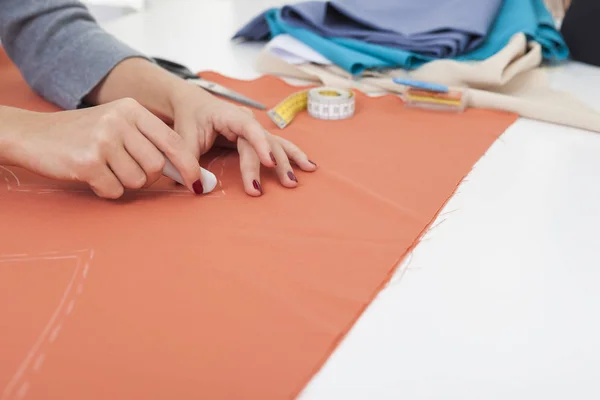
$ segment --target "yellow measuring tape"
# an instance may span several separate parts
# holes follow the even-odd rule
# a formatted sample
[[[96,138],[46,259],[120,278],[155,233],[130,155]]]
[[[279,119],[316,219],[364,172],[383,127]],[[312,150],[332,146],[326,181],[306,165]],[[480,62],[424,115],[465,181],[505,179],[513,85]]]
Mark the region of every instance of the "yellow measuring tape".
[[[286,98],[273,108],[267,112],[268,115],[279,128],[283,129],[292,122],[296,115],[305,110],[314,118],[325,120],[336,120],[347,119],[354,115],[355,107],[355,94],[351,91],[326,87],[315,88],[294,93]]]

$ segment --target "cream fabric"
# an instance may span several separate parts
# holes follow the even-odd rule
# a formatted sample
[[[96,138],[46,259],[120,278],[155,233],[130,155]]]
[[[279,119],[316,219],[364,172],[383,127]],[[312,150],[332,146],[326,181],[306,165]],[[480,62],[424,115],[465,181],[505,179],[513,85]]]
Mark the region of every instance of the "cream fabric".
[[[400,69],[378,73],[370,71],[355,79],[339,67],[310,64],[292,65],[272,55],[266,50],[262,51],[256,64],[260,72],[287,77],[302,79],[342,88],[359,90],[367,94],[392,93],[402,94],[406,88],[391,81],[391,77],[409,77],[413,79],[445,84],[453,88],[464,90],[468,97],[468,106],[514,112],[524,117],[593,131],[600,132],[600,114],[579,100],[565,92],[558,91],[550,88],[547,81],[546,67],[541,68],[542,57],[540,44],[527,41],[524,34],[516,34],[504,49],[488,59],[477,62],[461,62],[450,60],[439,60],[428,63],[416,70],[410,72]]]
[[[570,0],[544,0],[546,5],[555,18],[562,19],[566,12],[572,1]]]

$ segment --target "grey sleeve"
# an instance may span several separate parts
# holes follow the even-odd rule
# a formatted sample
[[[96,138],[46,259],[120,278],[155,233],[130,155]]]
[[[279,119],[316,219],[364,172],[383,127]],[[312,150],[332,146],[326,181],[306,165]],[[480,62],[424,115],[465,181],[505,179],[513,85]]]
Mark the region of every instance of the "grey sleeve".
[[[80,106],[82,99],[122,60],[132,57],[145,57],[110,35],[99,26],[83,4],[75,0],[0,0],[0,40],[7,54],[20,70],[25,80],[39,95],[65,109],[73,109]]]

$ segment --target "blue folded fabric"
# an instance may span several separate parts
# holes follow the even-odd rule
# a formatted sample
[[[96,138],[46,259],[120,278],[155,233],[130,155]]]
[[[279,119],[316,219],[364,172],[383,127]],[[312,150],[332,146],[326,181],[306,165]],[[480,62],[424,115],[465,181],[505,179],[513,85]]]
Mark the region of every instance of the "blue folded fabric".
[[[283,9],[270,9],[256,17],[235,34],[234,38],[243,38],[256,41],[266,40],[279,34],[287,33],[306,44],[342,68],[354,75],[360,74],[366,69],[397,68],[413,69],[436,59],[447,58],[464,61],[485,60],[504,48],[514,34],[523,33],[531,40],[537,41],[542,47],[544,59],[556,61],[568,59],[569,54],[568,49],[561,35],[556,28],[552,17],[542,0],[504,0],[489,31],[478,46],[465,53],[447,57],[432,56],[395,47],[376,44],[354,38],[327,36],[321,34],[330,35],[334,30],[329,26],[317,33],[307,25],[291,24],[283,18]],[[390,0],[371,0],[372,4]],[[423,10],[423,20],[427,17],[427,11]],[[398,26],[402,25],[402,19],[399,15]],[[406,0],[395,0],[400,3]],[[326,7],[326,3],[319,3]]]
[[[328,2],[309,1],[282,7],[280,15],[282,21],[295,28],[304,28],[327,38],[341,37],[384,46],[406,50],[433,57],[452,57],[473,50],[483,42],[498,13],[503,0],[380,0],[374,1],[352,0],[336,0]]]

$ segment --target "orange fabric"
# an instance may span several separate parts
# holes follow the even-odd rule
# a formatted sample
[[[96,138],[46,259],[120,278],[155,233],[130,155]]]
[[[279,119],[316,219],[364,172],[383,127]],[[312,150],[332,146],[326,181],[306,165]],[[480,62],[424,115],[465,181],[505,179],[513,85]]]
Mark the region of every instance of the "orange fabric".
[[[273,174],[265,170],[263,179],[264,197],[252,198],[243,193],[237,155],[217,150],[201,163],[216,174],[221,183],[213,193],[198,198],[165,179],[146,191],[128,193],[122,201],[108,201],[97,198],[84,185],[50,181],[16,168],[0,169],[0,399],[40,399],[282,399],[296,396],[314,375],[393,272],[400,260],[416,242],[463,178],[499,135],[515,120],[516,115],[472,109],[463,114],[437,113],[405,108],[397,97],[368,98],[358,93],[355,117],[341,121],[318,121],[304,113],[280,132],[262,111],[256,115],[265,127],[298,143],[321,167],[314,175],[296,171],[301,185],[293,191],[280,187]],[[0,104],[50,111],[55,109],[32,94],[5,57],[0,59]],[[245,82],[206,72],[205,76],[245,93],[272,107],[296,89],[271,76]]]

